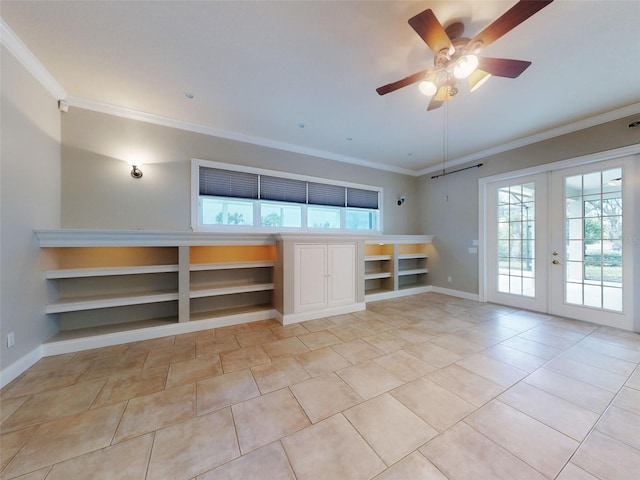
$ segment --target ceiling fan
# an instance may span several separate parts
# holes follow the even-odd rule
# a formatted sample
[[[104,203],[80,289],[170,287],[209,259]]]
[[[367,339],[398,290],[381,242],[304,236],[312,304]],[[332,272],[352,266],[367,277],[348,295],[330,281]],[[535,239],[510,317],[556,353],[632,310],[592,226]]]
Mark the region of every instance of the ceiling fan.
[[[430,8],[409,19],[408,23],[434,53],[434,67],[418,72],[403,79],[375,89],[379,95],[384,95],[420,81],[419,88],[422,93],[432,97],[427,110],[434,110],[458,93],[457,83],[461,80],[467,78],[470,91],[474,91],[493,75],[502,77],[517,78],[532,63],[528,61],[483,57],[476,56],[479,52],[552,2],[554,0],[521,0],[501,16],[471,39],[463,37],[464,25],[458,21],[444,29]]]

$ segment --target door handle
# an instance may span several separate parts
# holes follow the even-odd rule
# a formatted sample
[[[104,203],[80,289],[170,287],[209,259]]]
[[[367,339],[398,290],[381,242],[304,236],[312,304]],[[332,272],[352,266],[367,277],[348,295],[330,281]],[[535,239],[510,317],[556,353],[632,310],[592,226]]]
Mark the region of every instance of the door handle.
[[[555,258],[552,262],[552,264],[555,264],[556,265],[561,263],[556,259]]]

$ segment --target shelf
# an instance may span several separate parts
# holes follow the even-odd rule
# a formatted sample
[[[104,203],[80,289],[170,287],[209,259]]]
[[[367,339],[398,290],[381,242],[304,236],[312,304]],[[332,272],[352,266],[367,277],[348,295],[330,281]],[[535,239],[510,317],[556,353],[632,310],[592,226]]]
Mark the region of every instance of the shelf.
[[[143,304],[154,303],[178,300],[178,291],[163,291],[165,292],[142,293],[134,295],[103,295],[87,297],[64,298],[47,305],[45,310],[46,314],[72,312],[77,311]]]
[[[428,255],[424,253],[409,253],[407,254],[399,254],[398,257],[399,260],[416,259],[424,259],[428,258]]]
[[[372,289],[366,289],[365,292],[365,296],[371,296],[383,294],[387,294],[394,291],[392,290],[394,289],[378,288],[374,288]]]
[[[240,284],[223,284],[215,286],[202,286],[192,287],[189,296],[191,298],[199,298],[225,295],[241,293],[265,291],[274,289],[274,283],[242,283]]]
[[[390,260],[392,259],[392,255],[371,255],[365,257],[365,261],[369,262],[378,261],[385,261]]]
[[[191,314],[190,321],[199,321],[217,318],[228,317],[239,315],[248,315],[260,312],[269,312],[273,311],[273,306],[269,304],[264,304],[262,305],[252,305],[224,308],[200,312],[195,312]]]
[[[405,276],[410,275],[425,274],[429,271],[425,268],[416,268],[418,269],[414,269],[402,270],[398,271],[398,276]]]
[[[140,274],[167,273],[178,272],[178,265],[154,265],[150,266],[117,267],[95,268],[62,269],[54,270],[49,270],[45,272],[46,279],[58,279],[83,278],[105,276],[131,275]]]
[[[90,327],[68,330],[62,330],[44,343],[47,344],[53,344],[60,342],[104,335],[131,331],[136,330],[176,324],[178,323],[177,317],[165,317],[162,318],[143,320]]]
[[[217,263],[195,264],[190,264],[190,271],[204,271],[223,270],[238,269],[259,268],[274,267],[274,261],[255,261],[253,262],[239,262]]]
[[[365,280],[371,280],[375,279],[390,278],[392,273],[388,272],[373,272],[365,274]]]

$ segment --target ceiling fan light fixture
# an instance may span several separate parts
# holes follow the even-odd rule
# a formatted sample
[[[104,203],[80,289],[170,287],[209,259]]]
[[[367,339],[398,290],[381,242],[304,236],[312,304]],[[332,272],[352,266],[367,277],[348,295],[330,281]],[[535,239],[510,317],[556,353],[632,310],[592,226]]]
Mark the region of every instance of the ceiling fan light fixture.
[[[468,83],[470,92],[473,92],[480,88],[490,77],[491,79],[491,74],[485,71],[481,70],[476,70],[472,72],[468,78]]]
[[[469,77],[476,69],[478,65],[478,60],[477,56],[473,55],[462,55],[455,63],[453,69],[453,75],[458,79],[463,79]]]
[[[419,83],[418,87],[421,93],[426,96],[431,96],[435,95],[438,89],[436,85],[433,80],[428,78]]]

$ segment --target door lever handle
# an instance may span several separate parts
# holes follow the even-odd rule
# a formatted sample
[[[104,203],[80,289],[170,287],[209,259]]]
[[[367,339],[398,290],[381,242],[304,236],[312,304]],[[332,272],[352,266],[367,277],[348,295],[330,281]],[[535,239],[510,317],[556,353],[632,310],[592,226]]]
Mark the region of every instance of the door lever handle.
[[[552,262],[552,264],[560,264],[560,262],[556,259],[555,258]]]

